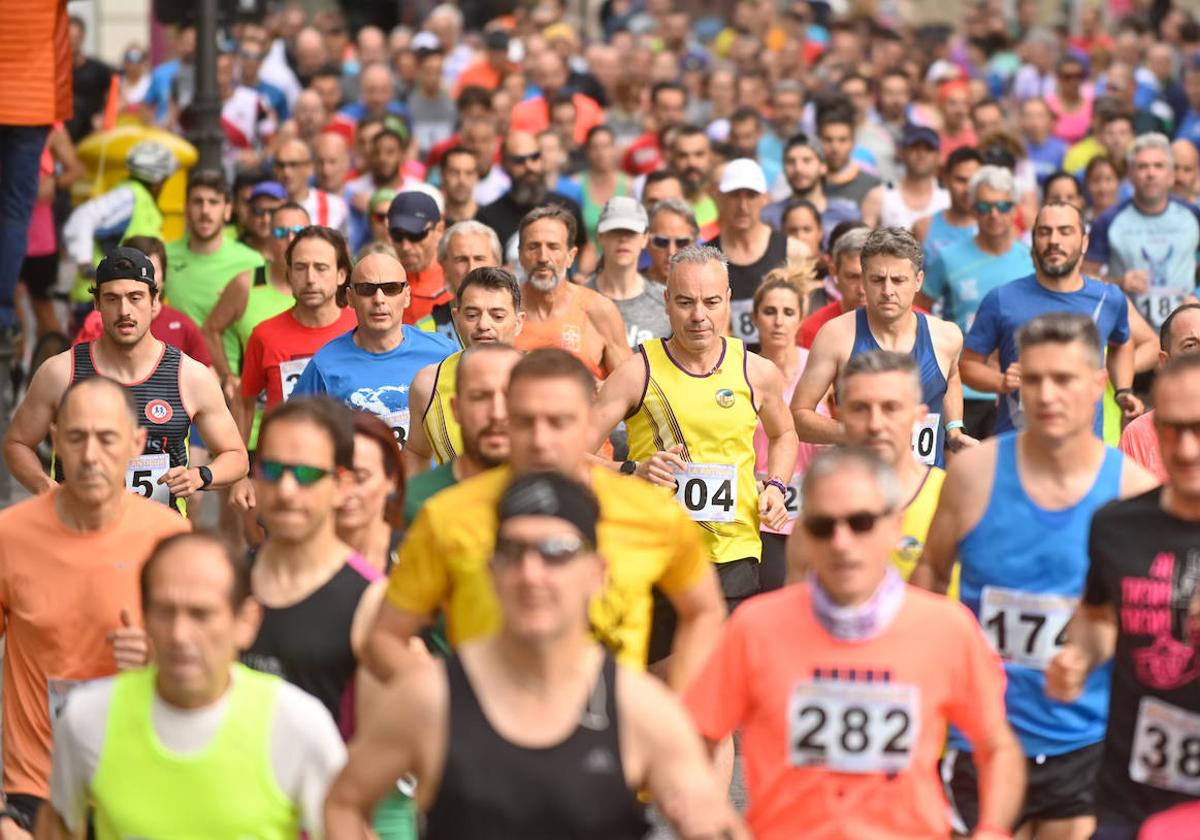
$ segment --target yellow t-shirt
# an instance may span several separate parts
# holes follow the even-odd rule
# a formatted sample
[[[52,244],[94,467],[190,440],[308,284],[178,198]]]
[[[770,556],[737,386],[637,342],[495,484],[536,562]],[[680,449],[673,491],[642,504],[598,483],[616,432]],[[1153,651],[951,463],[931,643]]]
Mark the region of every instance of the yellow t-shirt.
[[[422,418],[423,429],[438,464],[444,464],[453,459],[462,451],[462,434],[460,425],[454,416],[450,403],[456,387],[457,368],[462,356],[462,350],[439,362],[434,387],[429,404]]]
[[[652,612],[652,585],[669,595],[687,591],[710,572],[699,529],[667,492],[639,479],[618,475],[600,466],[592,469],[592,487],[602,510],[598,530],[599,551],[608,561],[606,586],[591,606],[590,616],[596,635],[623,665],[645,668]],[[496,507],[510,479],[510,468],[501,466],[449,488],[429,499],[412,524],[390,574],[386,598],[395,608],[417,615],[427,615],[440,608],[445,612],[449,640],[453,646],[494,633],[501,617],[488,566],[497,531]]]
[[[902,524],[902,534],[900,542],[892,553],[892,563],[906,580],[910,577],[921,555],[933,517],[936,511],[945,477],[945,470],[931,466],[926,476],[915,496],[905,508]],[[951,583],[947,592],[948,597],[957,601],[959,594],[960,565],[956,562],[953,569]]]

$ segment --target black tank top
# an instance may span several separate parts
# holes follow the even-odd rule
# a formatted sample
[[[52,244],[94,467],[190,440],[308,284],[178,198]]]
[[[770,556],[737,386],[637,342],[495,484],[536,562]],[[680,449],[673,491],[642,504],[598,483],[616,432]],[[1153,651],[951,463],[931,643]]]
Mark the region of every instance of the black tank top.
[[[621,757],[615,689],[616,670],[614,661],[607,652],[580,725],[562,743],[544,748],[523,748],[504,740],[489,723],[457,655],[446,659],[450,702],[449,739],[445,767],[437,797],[428,815],[427,840],[561,840],[620,840],[645,837],[648,827],[641,804],[627,786]]]
[[[729,262],[729,271],[732,300],[750,300],[767,273],[786,262],[787,256],[787,236],[772,229],[764,254],[752,264],[741,265]],[[719,236],[711,245],[723,250]]]
[[[283,608],[263,607],[263,619],[255,641],[242,655],[242,662],[250,668],[279,676],[321,701],[346,734],[352,731],[352,706],[350,692],[357,664],[351,641],[351,629],[354,617],[363,593],[378,575],[360,558],[356,556],[346,563],[325,584],[297,603]]]

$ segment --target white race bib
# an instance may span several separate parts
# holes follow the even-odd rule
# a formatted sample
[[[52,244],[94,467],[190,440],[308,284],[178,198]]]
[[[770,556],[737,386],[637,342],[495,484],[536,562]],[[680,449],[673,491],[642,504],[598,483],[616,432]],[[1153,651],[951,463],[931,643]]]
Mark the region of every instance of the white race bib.
[[[283,400],[286,402],[292,394],[297,382],[311,360],[311,357],[300,359],[289,360],[280,363],[279,368]]]
[[[83,680],[77,680],[50,678],[47,682],[48,705],[51,724],[61,715],[71,691],[84,682]]]
[[[797,519],[802,500],[801,489],[803,476],[799,473],[795,473],[787,483],[784,501],[788,519],[793,520]],[[770,476],[764,473],[756,473],[756,481],[765,482]]]
[[[1145,293],[1136,297],[1139,304],[1139,308],[1148,321],[1156,328],[1160,327],[1162,323],[1183,301],[1188,293],[1175,289],[1151,288]]]
[[[735,465],[725,464],[688,463],[685,471],[676,473],[678,488],[675,498],[680,502],[693,520],[703,522],[730,522],[735,520],[737,504],[737,469]]]
[[[403,448],[405,445],[408,437],[410,425],[410,414],[409,409],[405,408],[382,416],[381,418],[391,429],[395,437],[398,444]]]
[[[1130,779],[1137,782],[1195,797],[1200,795],[1200,715],[1189,712],[1150,696],[1143,696],[1140,702],[1129,766]]]
[[[753,299],[748,299],[731,301],[731,331],[733,336],[749,344],[759,344],[759,337],[758,330],[753,318]]]
[[[985,585],[982,591],[979,619],[985,633],[1004,661],[1014,664],[1041,670],[1045,668],[1066,642],[1066,629],[1079,599],[1058,595],[1039,594]]]
[[[164,504],[170,504],[170,492],[166,484],[159,484],[159,479],[166,475],[170,468],[169,455],[165,453],[144,455],[131,459],[127,465],[126,480],[127,490],[138,494],[147,499]]]
[[[919,689],[914,685],[887,683],[863,683],[831,680],[800,683],[793,690],[788,709],[788,753],[790,764],[798,767],[821,766],[835,772],[854,773],[895,773],[907,769],[919,736],[920,724]]]
[[[914,423],[911,443],[913,454],[921,464],[933,466],[936,461],[936,443],[941,424],[941,418],[940,414],[929,413],[923,420]]]

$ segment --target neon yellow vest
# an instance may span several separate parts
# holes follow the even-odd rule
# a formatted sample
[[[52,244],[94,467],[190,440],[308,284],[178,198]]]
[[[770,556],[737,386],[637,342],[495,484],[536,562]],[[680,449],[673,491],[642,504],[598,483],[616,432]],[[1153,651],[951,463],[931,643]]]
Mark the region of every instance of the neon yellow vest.
[[[296,809],[279,788],[271,766],[270,743],[279,679],[235,664],[229,701],[224,717],[211,743],[195,755],[179,756],[168,751],[157,738],[151,720],[156,674],[154,667],[117,675],[108,715],[104,744],[90,793],[95,805],[95,828],[99,840],[139,837],[279,840],[297,838],[300,826]]]
[[[463,449],[461,428],[452,411],[450,401],[455,392],[458,365],[461,359],[462,350],[443,360],[438,366],[435,376],[435,383],[429,404],[422,418],[422,426],[438,464],[444,464],[456,457]]]
[[[114,189],[127,188],[132,189],[135,199],[132,214],[125,230],[121,237],[122,242],[132,236],[149,236],[163,239],[163,216],[155,198],[142,183],[134,180],[127,180],[117,185]],[[81,304],[92,301],[92,296],[88,290],[92,283],[89,279],[80,277],[76,282],[70,294],[70,299]],[[94,245],[94,265],[99,263],[104,254],[98,243]]]
[[[894,566],[906,580],[910,577],[922,553],[931,523],[938,504],[946,474],[942,468],[931,467],[916,494],[904,509],[900,542],[892,552],[891,559]],[[956,561],[953,569],[951,582],[946,595],[957,601],[959,593],[960,564]]]
[[[680,444],[684,446],[682,457],[685,462],[714,466],[701,468],[708,476],[703,480],[681,475],[677,497],[703,530],[711,559],[718,564],[746,558],[762,558],[753,436],[759,419],[746,373],[746,350],[743,341],[724,337],[725,351],[715,370],[706,376],[694,376],[684,371],[667,355],[665,338],[646,342],[640,346],[648,368],[648,383],[638,409],[626,420],[630,459],[640,461]],[[736,470],[729,487],[719,476],[721,468]],[[710,521],[706,514],[721,514],[722,510],[732,521]]]

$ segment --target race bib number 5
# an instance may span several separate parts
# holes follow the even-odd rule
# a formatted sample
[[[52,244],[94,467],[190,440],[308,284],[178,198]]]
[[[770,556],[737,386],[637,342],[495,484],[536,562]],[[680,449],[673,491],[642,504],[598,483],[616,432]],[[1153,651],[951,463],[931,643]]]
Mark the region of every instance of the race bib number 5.
[[[749,344],[759,344],[759,334],[753,318],[753,299],[731,300],[731,331],[733,336]]]
[[[1004,661],[1043,671],[1066,642],[1066,629],[1077,603],[1077,599],[1065,596],[1036,594],[997,587],[985,586],[982,591],[979,619],[992,644]]]
[[[1195,797],[1200,795],[1200,715],[1184,710],[1153,697],[1145,696],[1140,701],[1129,767],[1130,778],[1137,782]]]
[[[725,464],[689,463],[686,470],[675,474],[679,486],[675,496],[693,520],[703,522],[731,522],[736,518],[737,496],[737,469],[735,465]]]
[[[935,464],[937,455],[936,445],[941,422],[941,415],[930,413],[921,421],[914,423],[911,443],[913,454],[920,463],[931,466]]]
[[[170,493],[166,484],[160,484],[159,479],[166,475],[170,468],[169,455],[165,453],[141,455],[129,461],[126,474],[126,488],[131,492],[136,493],[147,499],[164,504],[170,504]]]
[[[303,358],[280,362],[279,369],[281,383],[282,397],[285,402],[290,398],[299,379],[308,365],[310,358]]]
[[[919,690],[915,685],[835,681],[820,681],[798,684],[793,691],[788,710],[788,752],[790,764],[797,767],[822,766],[836,772],[863,774],[868,773],[896,773],[908,768],[919,733]]]

